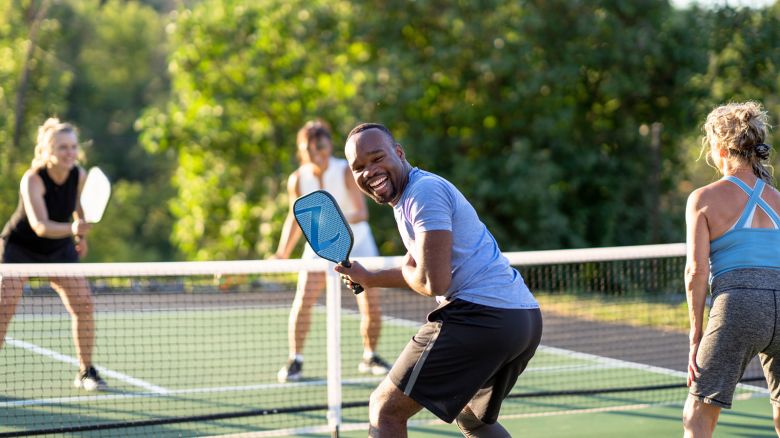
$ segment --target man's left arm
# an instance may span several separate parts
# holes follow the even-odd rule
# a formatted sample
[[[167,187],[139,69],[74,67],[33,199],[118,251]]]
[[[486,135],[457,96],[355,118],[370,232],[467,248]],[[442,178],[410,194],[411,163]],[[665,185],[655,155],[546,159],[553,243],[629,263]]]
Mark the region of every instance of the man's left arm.
[[[452,255],[452,232],[448,230],[432,230],[419,233],[416,242],[416,247],[419,260],[414,259],[411,255],[407,255],[405,262],[401,269],[402,274],[404,279],[411,289],[420,294],[432,297],[446,294],[451,283],[452,277],[451,259]]]

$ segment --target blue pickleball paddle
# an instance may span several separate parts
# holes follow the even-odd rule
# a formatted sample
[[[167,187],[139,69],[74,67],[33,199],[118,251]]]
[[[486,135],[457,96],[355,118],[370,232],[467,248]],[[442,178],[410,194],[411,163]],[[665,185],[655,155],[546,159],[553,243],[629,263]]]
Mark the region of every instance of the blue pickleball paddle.
[[[316,254],[323,258],[350,268],[349,256],[354,242],[352,230],[338,205],[332,195],[323,190],[318,190],[301,197],[296,200],[293,206],[293,213],[307,241]],[[360,284],[352,284],[353,293],[358,294],[364,290]]]

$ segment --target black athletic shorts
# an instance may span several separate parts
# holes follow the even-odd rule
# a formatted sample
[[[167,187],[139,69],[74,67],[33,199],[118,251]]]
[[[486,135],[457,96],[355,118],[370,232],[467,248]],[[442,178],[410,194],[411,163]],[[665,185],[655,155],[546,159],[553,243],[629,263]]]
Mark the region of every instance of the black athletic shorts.
[[[59,249],[51,253],[43,254],[31,251],[24,247],[10,242],[4,239],[0,239],[0,263],[75,263],[79,262],[79,257],[75,248],[75,244],[71,242]]]
[[[505,309],[490,307],[456,299],[450,302],[445,302],[428,315],[428,320],[413,337],[394,364],[389,374],[390,380],[403,392],[444,421],[451,423],[467,404],[481,421],[491,424],[496,422],[503,399],[509,394],[517,379],[533,356],[540,341],[542,332],[542,317],[539,309]]]

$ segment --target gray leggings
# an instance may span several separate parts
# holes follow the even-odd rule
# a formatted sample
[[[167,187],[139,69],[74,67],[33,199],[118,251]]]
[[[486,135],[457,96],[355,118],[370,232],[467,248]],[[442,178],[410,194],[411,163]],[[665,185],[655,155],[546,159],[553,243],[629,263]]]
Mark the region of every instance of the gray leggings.
[[[766,377],[773,405],[780,406],[780,333],[776,333],[780,323],[780,271],[756,268],[730,271],[716,277],[712,284],[712,306],[708,323],[697,354],[697,362],[701,375],[691,384],[690,395],[702,402],[730,409],[736,385],[753,357],[758,354]]]

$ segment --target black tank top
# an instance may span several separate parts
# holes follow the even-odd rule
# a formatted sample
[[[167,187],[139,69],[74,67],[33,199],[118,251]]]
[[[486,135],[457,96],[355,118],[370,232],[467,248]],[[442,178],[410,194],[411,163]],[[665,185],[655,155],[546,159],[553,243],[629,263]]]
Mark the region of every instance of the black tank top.
[[[45,168],[41,168],[37,172],[44,184],[45,190],[44,198],[49,220],[67,223],[71,221],[75,210],[78,193],[79,173],[79,168],[74,166],[64,183],[59,185],[52,180]],[[31,227],[24,208],[23,202],[20,196],[17,209],[6,224],[0,236],[9,242],[23,247],[31,251],[41,254],[47,254],[60,250],[73,242],[72,237],[50,239],[37,236]]]

